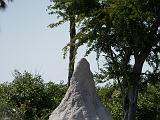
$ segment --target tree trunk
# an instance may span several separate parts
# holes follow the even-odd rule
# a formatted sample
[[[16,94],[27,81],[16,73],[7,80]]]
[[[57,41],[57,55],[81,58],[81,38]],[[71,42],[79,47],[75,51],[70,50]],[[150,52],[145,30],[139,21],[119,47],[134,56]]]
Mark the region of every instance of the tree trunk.
[[[128,116],[128,120],[135,120],[136,118],[136,113],[137,99],[138,94],[137,85],[133,86],[132,85],[129,89],[129,94],[128,92],[129,96],[128,94],[129,103]]]
[[[70,43],[69,58],[69,64],[68,79],[68,86],[70,86],[70,80],[74,71],[75,56],[76,49],[75,46],[75,41],[73,39],[76,34],[75,23],[75,16],[73,15],[71,16],[70,17]]]
[[[123,102],[124,116],[123,120],[136,120],[136,111],[138,95],[138,88],[141,77],[142,69],[143,65],[151,50],[151,47],[149,47],[145,49],[140,52],[136,49],[134,51],[135,64],[134,64],[132,73],[129,76],[129,80],[125,80],[129,82],[127,82],[127,86],[123,86],[125,89],[126,87],[125,92],[121,93],[123,94],[122,98],[123,96]],[[126,54],[125,60],[124,64],[128,64],[128,62],[129,62],[127,58],[130,58],[130,56],[128,57],[126,56],[130,54],[130,53],[126,52],[129,54]]]
[[[123,110],[124,116],[123,120],[128,120],[128,116],[129,104],[128,95],[124,95],[124,98],[122,98],[123,100]]]
[[[126,92],[126,95],[124,95],[123,102],[124,117],[123,120],[135,120],[136,118],[136,109],[137,103],[138,93],[138,89],[137,84],[139,83],[135,84],[132,84],[128,89]]]
[[[122,99],[123,115],[124,117],[123,116],[123,120],[128,120],[128,110],[129,106],[128,93],[125,88],[124,85],[125,87],[124,82],[125,81],[121,82],[120,81],[119,77],[117,80],[118,80],[118,83],[121,91]]]
[[[138,87],[139,81],[141,77],[140,77],[142,69],[143,63],[145,62],[136,62],[134,66],[133,71],[130,76],[130,80],[127,82],[129,82],[127,91],[125,93],[126,97],[125,95],[124,104],[124,120],[136,120],[136,109],[137,105],[138,91]]]

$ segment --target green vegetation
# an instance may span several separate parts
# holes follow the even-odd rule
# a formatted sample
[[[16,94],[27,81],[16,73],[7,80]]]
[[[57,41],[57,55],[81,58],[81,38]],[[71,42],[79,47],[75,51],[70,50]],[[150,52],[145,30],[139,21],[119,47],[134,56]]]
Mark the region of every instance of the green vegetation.
[[[0,119],[3,120],[6,116],[10,118],[12,120],[47,120],[49,115],[51,111],[57,107],[64,95],[66,91],[66,85],[62,84],[63,83],[57,84],[51,82],[47,83],[44,83],[43,80],[40,75],[31,75],[33,74],[27,72],[21,73],[17,71],[15,71],[14,76],[14,81],[10,83],[5,83],[0,85],[0,102],[1,100],[0,107]]]
[[[160,72],[159,68],[160,64],[160,1],[158,0],[93,0],[89,2],[88,0],[84,1],[85,0],[63,0],[63,8],[65,8],[68,13],[73,12],[75,16],[75,21],[79,29],[77,33],[73,39],[76,42],[71,42],[68,44],[75,44],[76,48],[77,48],[83,45],[87,45],[86,55],[90,54],[93,51],[97,53],[97,60],[101,54],[105,59],[103,68],[101,68],[101,72],[96,75],[100,80],[109,80],[111,79],[117,82],[120,90],[124,120],[135,120],[136,118],[137,104],[139,89],[144,87],[144,85],[148,83],[160,81]],[[142,71],[145,62],[153,69],[142,72],[143,70]]]
[[[59,104],[64,96],[67,89],[67,85],[62,84],[64,83],[56,84],[51,82],[47,83],[45,83],[40,75],[34,75],[25,71],[26,72],[22,73],[15,71],[14,76],[14,81],[10,83],[4,83],[0,84],[0,119],[3,120],[7,117],[11,119],[12,120],[48,120],[48,118],[50,114]],[[160,118],[160,84],[155,85],[149,84],[144,88],[144,89],[140,91],[138,99],[137,116],[137,120],[159,120]],[[120,90],[117,84],[115,82],[115,84],[102,87],[97,87],[97,93],[99,97],[102,102],[111,112],[113,116],[114,120],[118,120],[122,119],[123,115],[123,112],[121,96]]]
[[[62,19],[63,20],[59,20],[57,23],[53,23],[48,26],[51,28],[56,27],[64,23],[65,22],[69,21],[70,29],[69,27],[70,37],[70,42],[69,42],[70,44],[65,48],[63,49],[67,52],[68,48],[69,50],[69,61],[68,78],[68,86],[70,86],[70,80],[72,76],[74,70],[75,58],[75,57],[77,50],[75,46],[75,41],[72,39],[75,37],[76,33],[75,15],[75,11],[73,11],[73,5],[71,1],[67,1],[67,2],[56,0],[55,2],[54,0],[50,6],[48,6],[48,10],[50,11],[49,13],[50,15],[55,14],[57,15],[57,17]],[[65,58],[65,55],[64,56]]]
[[[87,56],[93,51],[97,53],[97,60],[102,55],[105,64],[95,76],[98,81],[103,82],[112,79],[115,84],[104,87],[98,87],[97,90],[101,100],[110,109],[115,120],[123,119],[124,120],[159,120],[160,118],[160,77],[160,0],[64,0],[60,1],[56,0],[47,8],[50,10],[50,14],[54,14],[58,15],[58,18],[63,18],[57,22],[59,23],[51,24],[48,27],[56,27],[61,24],[68,21],[70,22],[70,41],[64,49],[65,54],[70,47],[69,71],[68,78],[68,85],[73,72],[76,53],[78,48],[83,45],[87,45],[86,54]],[[0,115],[1,119],[8,117],[12,119],[34,120],[47,119],[50,113],[59,103],[63,97],[67,88],[65,84],[44,83],[40,75],[33,75],[27,72],[22,73],[15,71],[14,77],[15,77],[14,81],[10,83],[5,83],[0,85]],[[0,0],[0,8],[6,8],[6,3],[4,0]],[[151,68],[150,70],[143,71],[143,67],[146,62]],[[76,33],[76,24],[77,26],[78,30]]]
[[[160,118],[160,84],[154,85],[148,84],[145,89],[146,90],[141,90],[138,97],[138,104],[137,109],[136,120],[159,120]],[[111,112],[114,119],[115,120],[119,120],[123,119],[123,114],[122,103],[120,90],[117,84],[114,85],[102,87],[98,87],[97,90],[97,92],[100,98],[102,103],[106,106],[108,107]]]

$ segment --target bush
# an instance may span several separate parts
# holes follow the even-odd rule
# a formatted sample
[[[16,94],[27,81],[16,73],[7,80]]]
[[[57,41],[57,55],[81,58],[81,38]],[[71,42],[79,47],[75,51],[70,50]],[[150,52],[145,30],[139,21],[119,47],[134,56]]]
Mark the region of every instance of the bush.
[[[144,91],[139,94],[138,103],[137,116],[137,120],[160,120],[160,84],[153,85],[149,84],[146,89],[144,93]]]
[[[113,86],[98,87],[97,88],[97,93],[101,101],[106,107],[107,108],[108,108],[111,113],[114,120],[118,120],[122,119],[122,111],[121,98],[120,100],[121,95],[119,90],[117,86],[118,85],[111,85]]]
[[[159,83],[154,85],[148,84],[145,90],[139,92],[137,107],[137,112],[136,119],[139,120],[160,120],[160,85]],[[120,90],[119,90],[117,85],[111,85],[113,86],[98,87],[97,89],[97,93],[100,98],[100,99],[102,102],[111,112],[114,120],[121,120],[123,116],[122,106]]]
[[[1,86],[0,93],[2,93],[0,99],[1,97],[1,101],[6,101],[0,104],[1,111],[0,112],[4,114],[3,117],[5,114],[9,115],[9,116],[6,117],[13,116],[20,116],[19,118],[15,117],[16,118],[10,117],[13,120],[21,120],[19,119],[28,120],[48,120],[48,117],[53,110],[57,107],[64,95],[66,91],[66,85],[62,84],[56,84],[51,82],[47,83],[45,83],[40,75],[32,75],[32,74],[25,71],[24,73],[20,73],[19,71],[15,71],[14,76],[15,79],[11,83],[7,84],[2,84]],[[7,114],[9,113],[14,113],[11,115]],[[5,110],[5,113],[1,112]]]
[[[14,76],[14,78],[13,82],[0,84],[0,120],[6,120],[7,117],[10,120],[48,120],[48,118],[51,112],[58,106],[65,94],[67,90],[67,86],[62,83],[58,84],[52,83],[54,82],[45,83],[40,75],[34,75],[25,71],[24,73],[20,73],[19,71],[15,71]],[[137,114],[137,120],[160,120],[160,84],[153,85],[149,84],[148,85],[143,91],[140,91],[138,99]],[[97,93],[101,101],[111,112],[114,120],[118,120],[122,119],[123,115],[121,97],[120,91],[116,83],[113,85],[102,87],[97,87]]]

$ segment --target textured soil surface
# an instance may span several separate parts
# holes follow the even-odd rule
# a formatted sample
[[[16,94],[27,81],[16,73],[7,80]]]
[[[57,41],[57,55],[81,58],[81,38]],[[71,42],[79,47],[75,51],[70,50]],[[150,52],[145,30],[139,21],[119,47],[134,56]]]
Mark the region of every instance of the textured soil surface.
[[[82,58],[78,64],[72,77],[70,86],[67,91],[65,96],[58,107],[53,111],[49,119],[50,120],[113,120],[111,115],[109,111],[102,105],[96,94],[95,84],[93,80],[93,76],[91,71],[90,70],[90,66],[88,62],[85,58]]]

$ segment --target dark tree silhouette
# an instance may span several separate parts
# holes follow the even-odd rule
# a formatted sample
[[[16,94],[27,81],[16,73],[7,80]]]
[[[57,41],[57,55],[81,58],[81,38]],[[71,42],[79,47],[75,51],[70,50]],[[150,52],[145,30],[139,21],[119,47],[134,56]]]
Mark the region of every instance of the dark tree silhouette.
[[[5,9],[7,6],[7,4],[5,0],[0,0],[0,9]],[[9,2],[14,0],[7,0]]]

